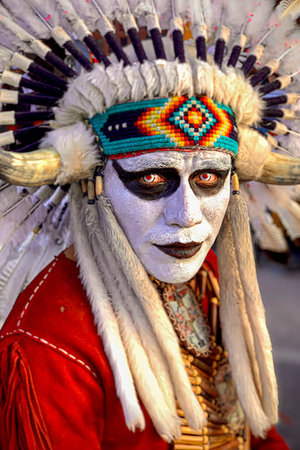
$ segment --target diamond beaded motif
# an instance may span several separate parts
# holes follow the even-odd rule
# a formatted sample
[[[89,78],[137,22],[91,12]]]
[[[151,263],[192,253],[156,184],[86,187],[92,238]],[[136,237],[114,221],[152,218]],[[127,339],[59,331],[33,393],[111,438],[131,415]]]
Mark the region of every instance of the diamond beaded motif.
[[[236,155],[238,147],[238,135],[234,116],[231,109],[224,105],[220,104],[205,96],[189,98],[182,96],[165,99],[156,99],[113,106],[103,114],[98,114],[90,120],[95,132],[99,136],[104,153],[108,156],[115,157],[128,156],[135,152],[153,151],[159,149],[178,149],[195,150],[195,147],[203,147],[227,150]]]

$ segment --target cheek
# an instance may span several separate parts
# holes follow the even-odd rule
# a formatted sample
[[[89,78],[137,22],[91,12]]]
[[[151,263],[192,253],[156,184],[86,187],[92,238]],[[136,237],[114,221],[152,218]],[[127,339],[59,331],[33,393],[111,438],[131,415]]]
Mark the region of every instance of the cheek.
[[[146,233],[154,226],[158,219],[160,214],[160,202],[150,201],[144,200],[139,198],[127,190],[124,185],[114,171],[111,170],[104,174],[104,191],[112,205],[114,213],[120,225],[131,244],[135,248],[141,244]]]
[[[230,179],[228,178],[221,189],[218,194],[214,195],[215,196],[208,197],[205,203],[204,212],[206,219],[211,225],[214,234],[217,235],[224,217],[225,213],[227,209],[230,195]]]

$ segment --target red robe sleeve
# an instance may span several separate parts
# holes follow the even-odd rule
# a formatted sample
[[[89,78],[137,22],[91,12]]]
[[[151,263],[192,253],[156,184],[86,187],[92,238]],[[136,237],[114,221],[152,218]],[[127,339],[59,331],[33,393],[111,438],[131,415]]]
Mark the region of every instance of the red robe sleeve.
[[[279,435],[274,426],[268,432],[265,439],[251,437],[251,450],[289,450],[289,448],[282,437]]]
[[[104,423],[103,393],[101,387],[86,370],[75,362],[51,349],[32,340],[21,337],[17,339],[8,338],[0,353],[0,369],[1,373],[0,392],[0,448],[8,450],[35,450],[64,449],[81,450],[85,448],[96,450],[101,448]]]
[[[134,433],[127,428],[121,403],[117,396],[113,374],[104,350],[102,341],[98,334],[89,302],[79,279],[78,269],[74,263],[61,255],[48,266],[41,273],[19,297],[0,334],[0,448],[4,450],[85,450],[143,450],[147,448],[154,450],[166,450],[170,447],[157,433],[147,413],[141,404],[145,416],[146,426],[144,431],[136,430]]]

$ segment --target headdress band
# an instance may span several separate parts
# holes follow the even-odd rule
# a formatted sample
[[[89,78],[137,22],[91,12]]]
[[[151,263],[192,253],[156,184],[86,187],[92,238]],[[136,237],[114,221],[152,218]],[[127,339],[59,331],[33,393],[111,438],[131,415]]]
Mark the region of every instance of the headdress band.
[[[181,96],[177,97],[154,99],[111,106],[104,114],[97,114],[89,121],[100,140],[102,148],[106,156],[111,157],[119,155],[127,156],[128,153],[149,151],[157,149],[164,149],[179,150],[185,148],[205,147],[226,150],[230,152],[235,156],[238,150],[238,134],[234,114],[230,107],[216,102],[206,96],[190,97]]]

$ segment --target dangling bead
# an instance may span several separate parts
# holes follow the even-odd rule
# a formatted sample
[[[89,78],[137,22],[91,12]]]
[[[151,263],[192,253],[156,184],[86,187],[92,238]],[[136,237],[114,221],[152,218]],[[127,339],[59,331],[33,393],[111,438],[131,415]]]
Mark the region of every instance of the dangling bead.
[[[95,203],[95,187],[94,180],[92,179],[88,179],[87,185],[88,203],[89,204],[91,205]]]
[[[235,171],[232,175],[231,179],[232,181],[232,187],[233,189],[232,194],[234,195],[238,195],[240,194],[239,187],[239,180],[237,175]]]
[[[96,198],[99,198],[103,190],[103,179],[102,174],[98,173],[100,174],[96,174],[95,181],[95,190]]]
[[[87,193],[87,180],[85,179],[81,181],[81,189],[83,194],[86,195]]]

